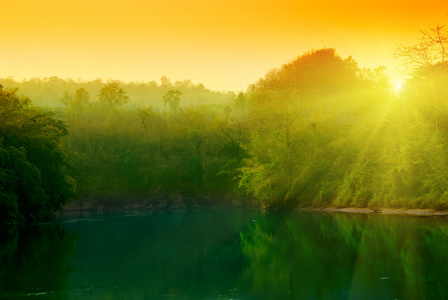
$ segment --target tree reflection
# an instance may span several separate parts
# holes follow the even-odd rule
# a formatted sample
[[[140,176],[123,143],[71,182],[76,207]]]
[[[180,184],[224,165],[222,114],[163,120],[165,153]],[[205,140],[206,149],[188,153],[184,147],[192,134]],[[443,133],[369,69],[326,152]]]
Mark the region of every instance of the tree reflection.
[[[252,296],[303,299],[391,299],[397,298],[412,299],[445,299],[448,295],[445,288],[448,278],[448,271],[444,266],[448,258],[447,244],[448,226],[439,220],[395,217],[303,213],[285,218],[277,215],[262,218],[241,235],[243,254],[251,260],[249,268],[245,270],[243,278],[245,287],[250,287],[246,292]]]
[[[26,295],[45,296],[45,298],[63,299],[67,299],[66,292],[68,276],[72,269],[69,264],[69,259],[76,247],[76,236],[66,231],[57,223],[52,224],[36,225],[31,225],[23,227],[18,225],[11,225],[0,227],[0,298],[5,298],[9,299]]]
[[[248,211],[209,210],[203,211],[185,211],[157,212],[149,215],[121,216],[107,216],[99,218],[80,219],[76,222],[23,227],[9,226],[0,229],[0,299],[9,299],[29,295],[59,299],[101,299],[105,298],[142,299],[222,299],[226,298],[251,299],[447,299],[448,270],[445,266],[448,256],[448,224],[445,219],[400,217],[396,216],[338,214],[289,211],[272,211],[268,212]]]

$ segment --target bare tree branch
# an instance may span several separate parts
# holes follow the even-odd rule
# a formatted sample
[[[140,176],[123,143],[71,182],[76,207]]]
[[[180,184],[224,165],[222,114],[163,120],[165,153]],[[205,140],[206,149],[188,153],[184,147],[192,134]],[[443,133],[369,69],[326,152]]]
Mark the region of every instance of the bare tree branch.
[[[438,25],[434,28],[430,28],[426,31],[420,31],[422,35],[418,43],[410,46],[399,45],[392,53],[394,57],[401,60],[401,68],[408,73],[412,73],[417,69],[424,66],[431,66],[440,63],[445,63],[447,54],[446,50],[448,46],[448,33],[444,25],[440,26]]]

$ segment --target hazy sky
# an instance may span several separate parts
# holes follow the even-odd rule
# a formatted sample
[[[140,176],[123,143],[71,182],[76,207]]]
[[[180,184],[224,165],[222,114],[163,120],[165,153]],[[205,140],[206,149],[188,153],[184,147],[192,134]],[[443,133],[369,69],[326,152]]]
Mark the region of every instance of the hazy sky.
[[[350,55],[363,67],[374,68],[384,64],[391,72],[395,64],[390,53],[397,44],[412,44],[417,42],[420,30],[448,22],[448,0],[434,0],[419,1],[411,0],[342,1],[322,0],[224,0],[57,0],[0,0],[0,31],[1,35],[0,60],[0,77],[13,76],[17,81],[24,78],[58,76],[62,78],[85,79],[101,78],[128,81],[158,81],[164,75],[175,80],[192,79],[194,83],[203,83],[207,88],[221,90],[243,90],[270,70],[290,61],[309,50],[332,46],[344,58]]]

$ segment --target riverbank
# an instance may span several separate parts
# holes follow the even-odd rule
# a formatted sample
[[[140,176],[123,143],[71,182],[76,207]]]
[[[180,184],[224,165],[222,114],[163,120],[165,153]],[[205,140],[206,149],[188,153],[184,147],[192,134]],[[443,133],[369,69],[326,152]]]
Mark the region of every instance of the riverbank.
[[[317,211],[332,212],[330,213],[337,212],[345,213],[368,214],[393,215],[415,216],[424,217],[448,217],[448,211],[438,211],[431,209],[409,209],[403,208],[399,209],[395,208],[374,208],[376,209],[368,208],[339,208],[335,207],[321,208],[316,208],[311,207],[307,208],[303,208],[300,210],[308,210]]]
[[[204,207],[217,208],[232,208],[255,207],[250,201],[246,201],[230,196],[195,196],[193,197],[181,195],[159,195],[155,196],[139,195],[132,195],[128,196],[105,196],[85,197],[71,201],[62,207],[60,211],[65,212],[77,212],[112,211],[141,210],[193,209]]]
[[[134,211],[138,210],[142,211],[161,210],[191,209],[206,208],[257,208],[255,205],[245,199],[240,199],[230,196],[208,197],[190,197],[181,195],[173,196],[155,196],[131,195],[133,196],[113,197],[107,196],[101,197],[87,197],[71,201],[62,208],[58,213],[71,212],[92,212],[115,211]],[[421,217],[436,217],[443,218],[448,217],[448,211],[437,211],[433,209],[379,208],[361,208],[349,207],[345,208],[333,207],[325,207],[323,208],[311,207],[298,208],[302,211],[319,211],[333,213],[337,212],[342,213],[367,214],[392,215],[414,216]]]

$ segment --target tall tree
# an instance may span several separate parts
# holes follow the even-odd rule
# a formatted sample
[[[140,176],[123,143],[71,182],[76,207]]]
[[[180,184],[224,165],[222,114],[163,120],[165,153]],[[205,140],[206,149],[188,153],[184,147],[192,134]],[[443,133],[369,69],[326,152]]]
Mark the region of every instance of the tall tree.
[[[341,171],[336,165],[342,159],[337,157],[333,158],[338,151],[345,151],[341,145],[336,146],[334,142],[343,143],[341,138],[359,117],[360,112],[365,115],[371,108],[381,102],[376,91],[382,85],[362,76],[367,72],[362,72],[352,58],[343,59],[336,54],[335,50],[326,48],[305,54],[278,69],[271,71],[248,89],[248,100],[251,106],[249,117],[252,136],[245,147],[251,157],[246,160],[246,166],[241,169],[240,186],[259,199],[263,205],[296,205],[302,200],[310,202],[314,199],[331,199],[326,190],[334,188]],[[350,164],[350,157],[345,163]]]
[[[180,97],[182,94],[183,93],[178,90],[170,90],[164,94],[162,98],[165,105],[166,106],[168,105],[170,109],[171,112],[174,113],[178,112],[180,108],[180,104],[181,100]]]

